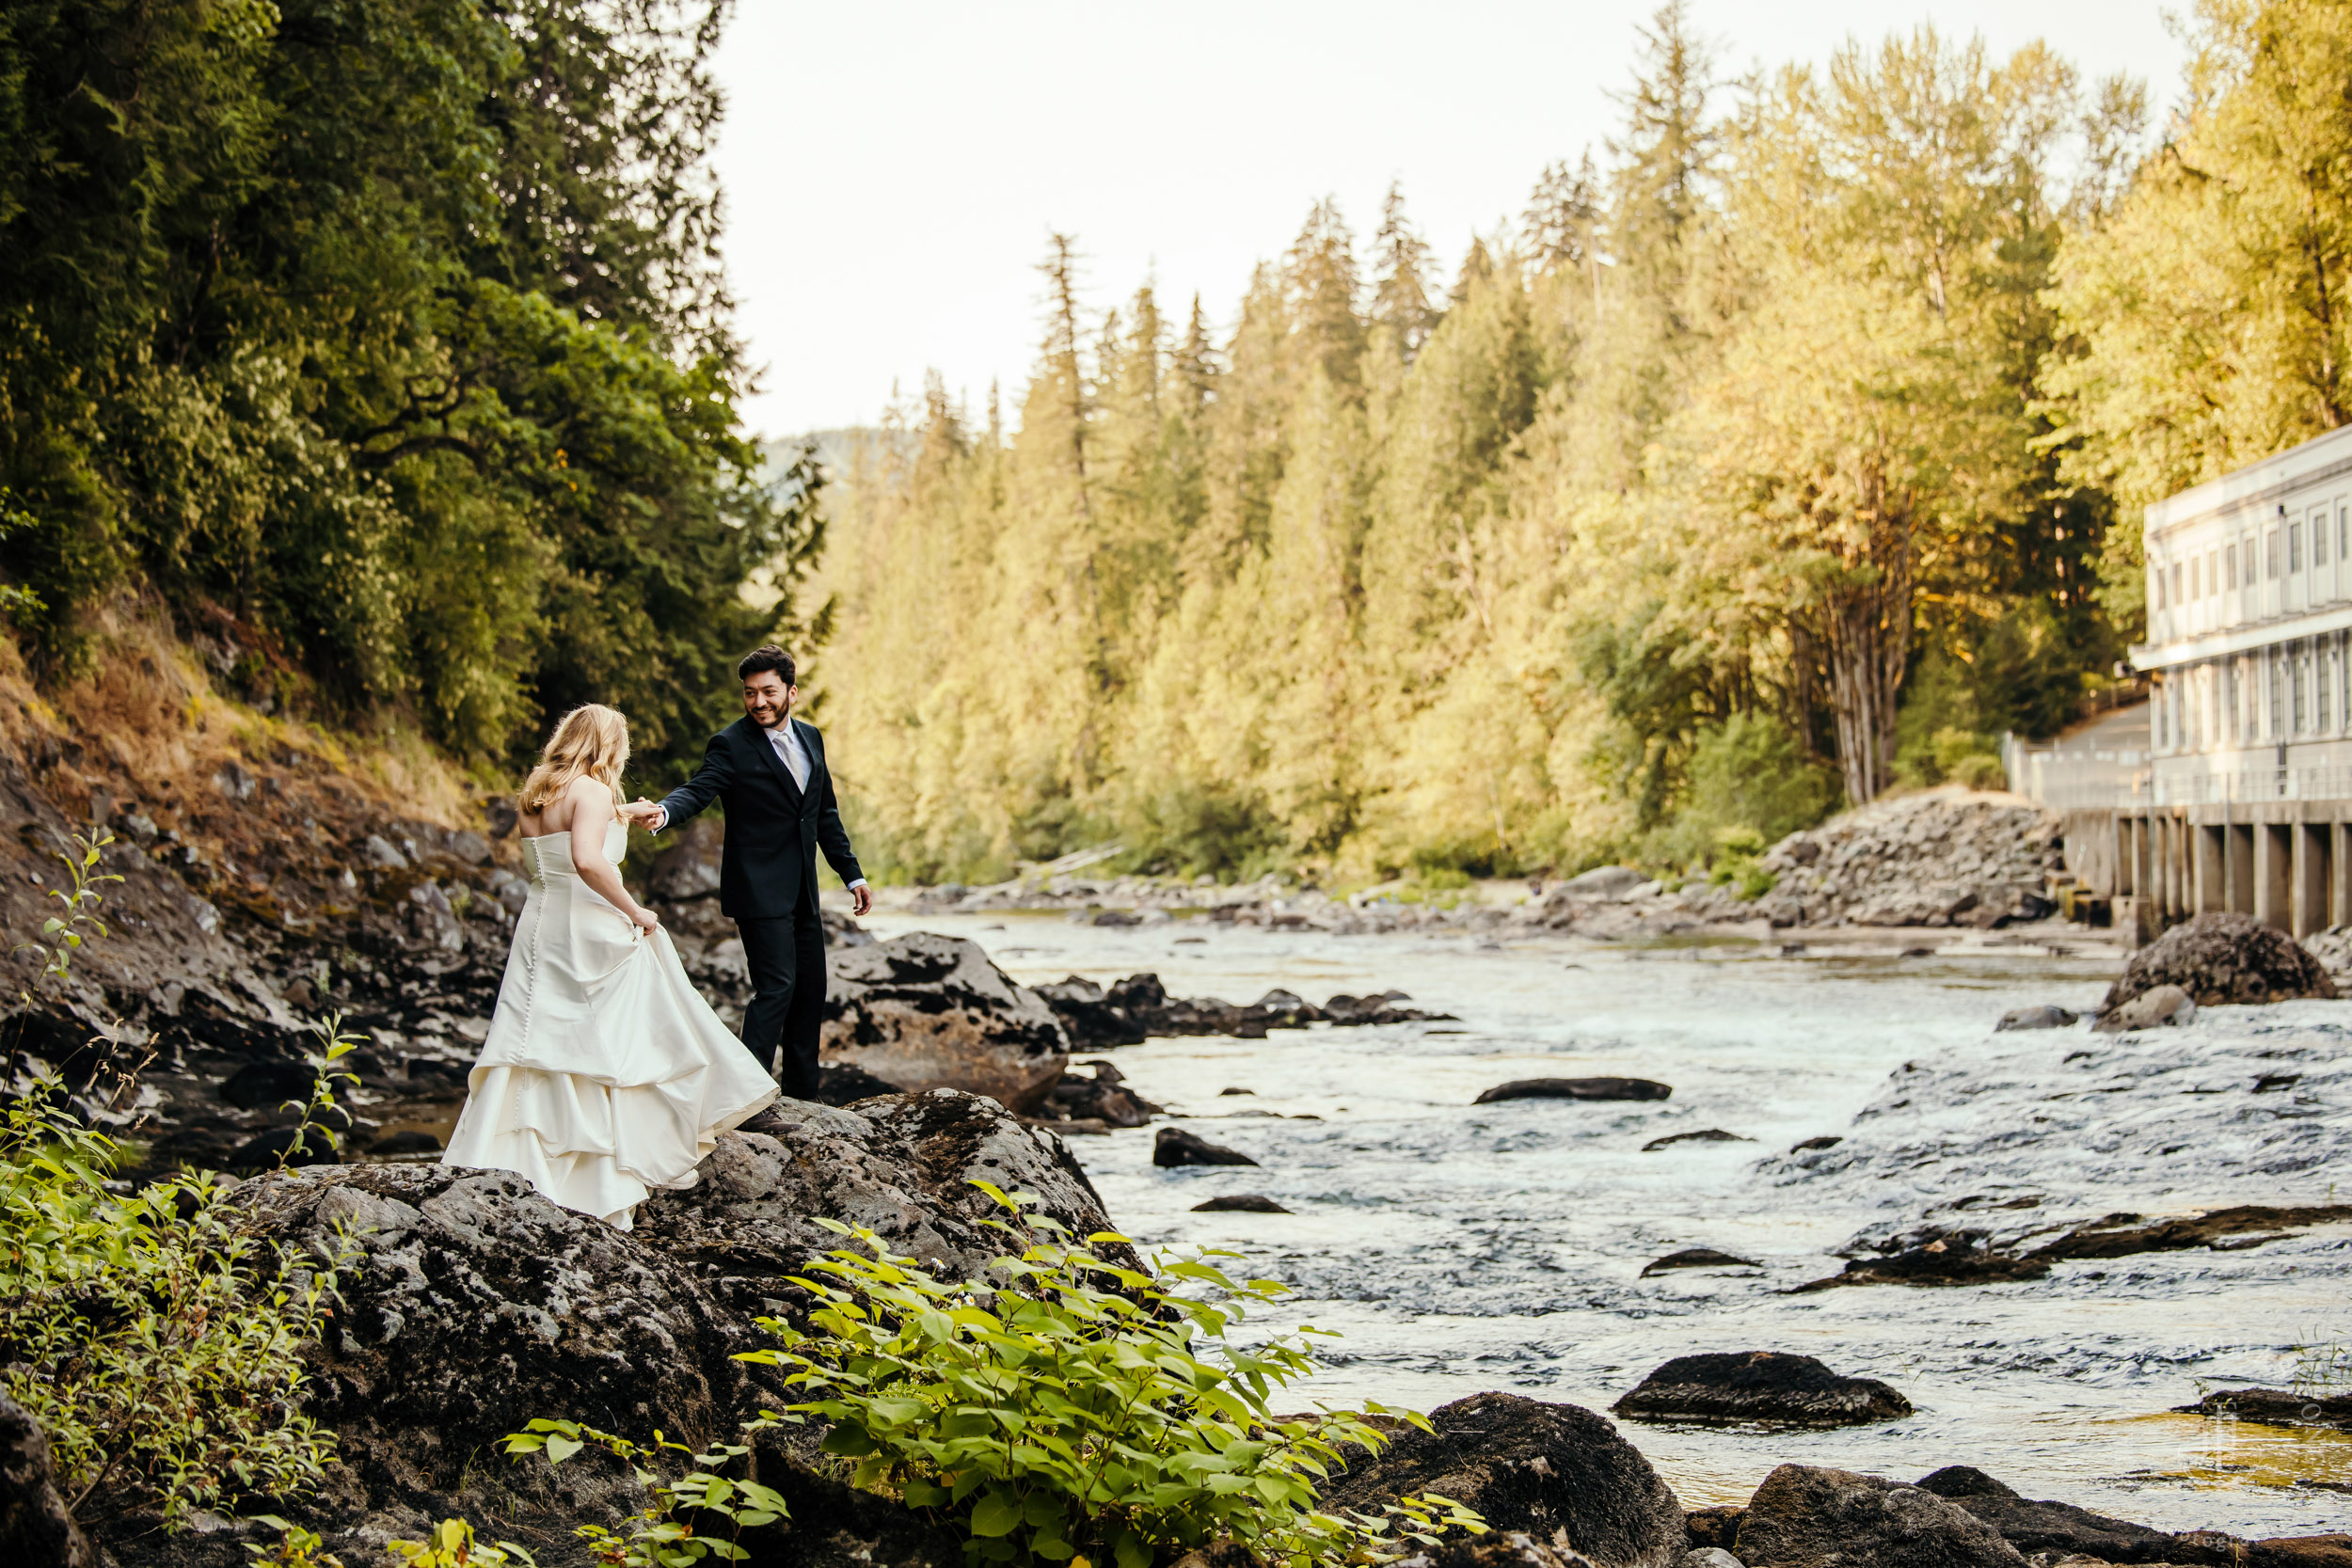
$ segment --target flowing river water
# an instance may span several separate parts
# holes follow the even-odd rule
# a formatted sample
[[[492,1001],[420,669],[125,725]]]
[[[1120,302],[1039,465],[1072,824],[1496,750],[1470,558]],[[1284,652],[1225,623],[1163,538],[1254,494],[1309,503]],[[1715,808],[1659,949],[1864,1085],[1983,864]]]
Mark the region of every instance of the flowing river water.
[[[1290,1319],[1341,1333],[1310,1396],[1433,1405],[1491,1387],[1604,1409],[1661,1361],[1698,1351],[1789,1350],[1897,1386],[1917,1412],[1891,1424],[1810,1433],[1622,1424],[1690,1507],[1743,1500],[1774,1464],[1793,1460],[1911,1480],[1947,1464],[1975,1464],[2022,1490],[2160,1526],[2272,1537],[2352,1526],[2352,1435],[2172,1414],[2213,1386],[2289,1384],[2319,1346],[2352,1342],[2352,1226],[2325,1227],[2254,1246],[2059,1264],[2042,1281],[1935,1290],[1883,1286],[1785,1293],[1840,1269],[1851,1240],[1973,1218],[2001,1240],[2122,1210],[2155,1218],[2230,1203],[2328,1203],[2352,1147],[2352,1002],[2210,1010],[2190,1028],[2111,1038],[2074,1029],[1994,1034],[2000,1013],[2026,1002],[2090,1007],[2122,963],[2120,948],[2072,937],[1899,935],[1655,946],[1448,935],[1349,937],[1193,923],[1102,929],[1050,915],[876,913],[865,924],[882,938],[922,928],[974,939],[1023,983],[1157,971],[1171,993],[1250,1001],[1277,986],[1309,998],[1398,990],[1459,1022],[1154,1041],[1107,1053],[1134,1087],[1198,1133],[1253,1156],[1261,1167],[1154,1168],[1150,1128],[1071,1139],[1120,1227],[1148,1245],[1219,1246],[1297,1291]],[[1470,1102],[1505,1079],[1596,1074],[1652,1077],[1675,1086],[1662,1103]],[[1650,1260],[1690,1246],[1721,1248],[1758,1266],[1640,1276]],[[1294,1213],[1192,1212],[1208,1196],[1247,1192],[1275,1197]],[[1654,1137],[1705,1128],[1750,1138],[1642,1149]],[[1827,1133],[1843,1143],[1794,1158],[1791,1146]]]

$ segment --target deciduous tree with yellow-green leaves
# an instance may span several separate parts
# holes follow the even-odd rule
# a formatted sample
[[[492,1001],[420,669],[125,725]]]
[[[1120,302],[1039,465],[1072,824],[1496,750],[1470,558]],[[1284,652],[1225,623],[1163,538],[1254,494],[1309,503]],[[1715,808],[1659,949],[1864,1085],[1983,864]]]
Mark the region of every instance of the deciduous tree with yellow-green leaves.
[[[980,435],[937,386],[844,466],[828,581],[842,596],[839,638],[818,663],[845,778],[894,873],[971,879],[1091,843],[1120,842],[1135,864],[1232,875],[1281,864],[1362,878],[1418,868],[1570,866],[1611,855],[1703,853],[1715,831],[1785,832],[1830,805],[1923,779],[2002,728],[2047,729],[2067,720],[2121,640],[2092,594],[2110,503],[2073,469],[2082,445],[2040,379],[2073,339],[2048,291],[2062,245],[2108,212],[2142,98],[2124,82],[2091,88],[2039,46],[2001,61],[1926,31],[1726,87],[1677,5],[1648,24],[1622,132],[1596,155],[1546,166],[1521,223],[1476,241],[1449,289],[1438,282],[1396,189],[1364,248],[1328,200],[1253,281],[1223,340],[1211,340],[1197,304],[1180,342],[1147,289],[1098,331],[1082,330],[1069,241],[1049,256],[1046,329],[1017,436]],[[958,635],[910,639],[910,613]]]

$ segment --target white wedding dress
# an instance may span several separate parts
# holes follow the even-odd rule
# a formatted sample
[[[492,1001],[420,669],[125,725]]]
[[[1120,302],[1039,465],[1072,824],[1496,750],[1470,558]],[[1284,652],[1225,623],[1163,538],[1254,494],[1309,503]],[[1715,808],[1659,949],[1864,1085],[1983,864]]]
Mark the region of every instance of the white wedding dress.
[[[568,832],[524,838],[521,847],[531,889],[516,927],[491,1026],[469,1080],[469,1096],[441,1161],[446,1165],[505,1170],[523,1175],[547,1198],[625,1229],[650,1189],[690,1187],[717,1136],[776,1101],[779,1091],[768,1074],[692,988],[666,931],[649,935],[583,882],[574,865]],[[607,829],[605,854],[617,869],[627,847],[627,829],[617,820]]]

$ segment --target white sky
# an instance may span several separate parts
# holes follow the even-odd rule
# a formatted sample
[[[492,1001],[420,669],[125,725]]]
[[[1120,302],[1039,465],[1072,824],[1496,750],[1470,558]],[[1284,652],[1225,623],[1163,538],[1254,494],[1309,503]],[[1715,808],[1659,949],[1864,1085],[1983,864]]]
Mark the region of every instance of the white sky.
[[[1091,304],[1106,309],[1152,276],[1172,316],[1198,292],[1219,331],[1230,325],[1254,262],[1283,251],[1315,198],[1335,194],[1360,240],[1369,238],[1391,177],[1448,276],[1472,236],[1518,213],[1542,166],[1612,135],[1649,0],[1540,4],[1478,0],[1413,7],[1369,0],[946,3],[940,0],[743,0],[718,63],[730,101],[718,160],[729,204],[728,262],[754,362],[766,368],[747,418],[768,436],[875,420],[897,383],[912,396],[931,366],[978,411],[992,377],[1002,380],[1009,417],[1040,337],[1036,263],[1055,228],[1079,238]],[[1756,63],[1825,59],[1843,40],[1931,22],[1949,36],[1980,35],[1998,55],[2040,36],[2090,78],[2122,70],[2148,81],[2159,114],[2177,98],[2183,53],[2152,0],[1692,0],[1692,16],[1730,74]]]

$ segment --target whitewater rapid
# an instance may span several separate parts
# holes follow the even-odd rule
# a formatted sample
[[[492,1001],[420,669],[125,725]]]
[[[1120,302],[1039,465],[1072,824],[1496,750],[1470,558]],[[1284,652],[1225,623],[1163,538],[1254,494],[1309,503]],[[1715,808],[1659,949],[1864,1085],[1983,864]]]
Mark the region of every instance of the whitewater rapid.
[[[1604,1409],[1662,1360],[1697,1351],[1792,1350],[1901,1388],[1918,1413],[1890,1425],[1818,1433],[1623,1426],[1691,1506],[1742,1500],[1774,1464],[1794,1459],[1910,1480],[1948,1463],[1975,1464],[2021,1489],[2159,1526],[2268,1536],[2344,1528],[2352,1515],[2352,1437],[2170,1414],[2212,1386],[2291,1380],[2301,1345],[2352,1339],[2352,1226],[2250,1246],[2060,1264],[2040,1282],[1946,1289],[1857,1288],[1784,1294],[1843,1267],[1836,1248],[1921,1224],[1980,1224],[2012,1238],[2122,1210],[2154,1218],[2229,1203],[2328,1203],[2352,1147],[2352,1003],[2211,1010],[2191,1029],[2113,1039],[2075,1030],[1994,1034],[2001,1012],[2028,1002],[2089,1008],[2122,964],[2120,949],[2066,934],[1931,935],[1632,946],[1455,935],[1343,937],[1206,924],[1099,929],[1052,916],[878,913],[866,923],[880,937],[923,928],[975,939],[1022,982],[1158,972],[1170,992],[1247,1002],[1278,986],[1309,998],[1397,989],[1457,1022],[1156,1041],[1106,1053],[1135,1087],[1196,1132],[1258,1158],[1262,1167],[1153,1168],[1151,1129],[1071,1139],[1120,1227],[1148,1244],[1231,1248],[1240,1268],[1295,1287],[1291,1320],[1340,1332],[1311,1394],[1430,1406],[1492,1387]],[[1602,1074],[1651,1077],[1675,1085],[1663,1103],[1471,1102],[1480,1090],[1512,1078]],[[1640,1276],[1648,1261],[1696,1245],[1755,1260],[1756,1268]],[[1191,1212],[1207,1196],[1268,1195],[1295,1213]],[[1752,1139],[1642,1148],[1661,1135],[1707,1128]],[[1841,1144],[1791,1156],[1793,1145],[1828,1134]]]

